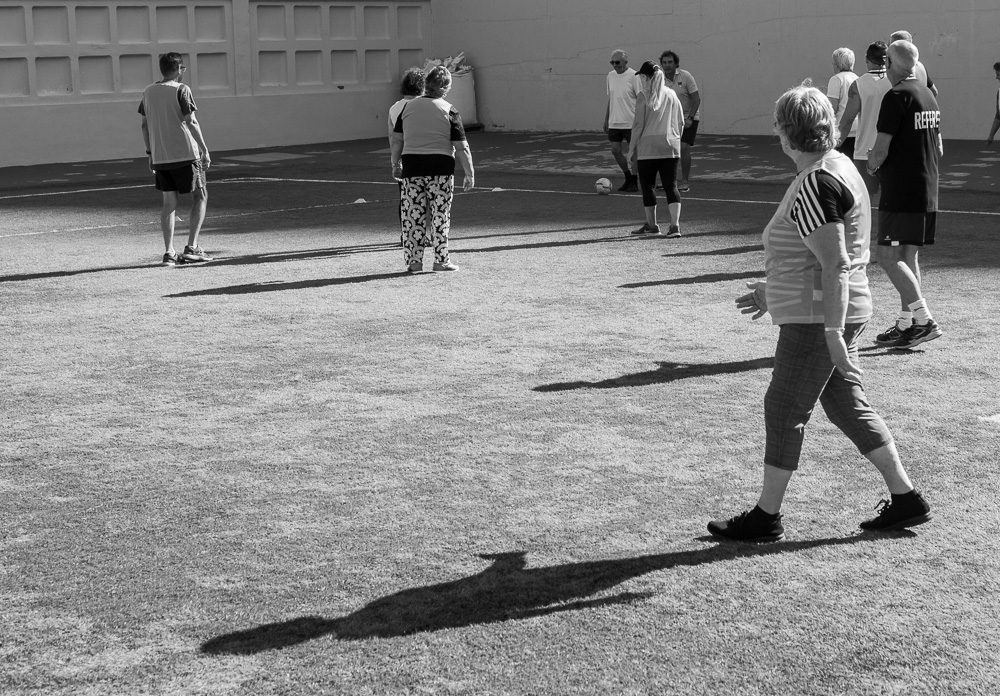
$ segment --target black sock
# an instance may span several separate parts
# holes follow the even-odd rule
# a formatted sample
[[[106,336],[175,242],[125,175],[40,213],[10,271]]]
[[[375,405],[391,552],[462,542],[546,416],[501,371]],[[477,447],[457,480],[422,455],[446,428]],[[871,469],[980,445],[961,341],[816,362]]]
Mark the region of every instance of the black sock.
[[[764,511],[758,504],[753,511],[755,515],[763,518],[768,521],[773,521],[779,517],[780,513],[771,514]]]

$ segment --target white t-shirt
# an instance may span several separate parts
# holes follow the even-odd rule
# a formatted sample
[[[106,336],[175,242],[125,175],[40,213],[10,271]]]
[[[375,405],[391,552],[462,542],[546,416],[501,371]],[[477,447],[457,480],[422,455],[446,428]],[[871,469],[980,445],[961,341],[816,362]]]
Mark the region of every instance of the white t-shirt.
[[[414,98],[412,97],[404,97],[396,102],[389,108],[388,115],[388,130],[390,137],[395,127],[395,123],[404,106]]]
[[[690,117],[694,120],[700,120],[700,104],[698,110],[692,114],[690,109],[691,103],[691,95],[699,91],[698,85],[691,73],[681,68],[677,68],[673,80],[671,80],[664,75],[664,79],[665,85],[676,93],[682,106],[684,118]]]
[[[607,78],[607,93],[609,100],[609,107],[608,127],[612,129],[631,129],[634,119],[636,98],[639,90],[635,69],[627,68],[621,75],[614,70],[609,72]]]
[[[848,99],[849,87],[859,78],[856,74],[850,71],[842,71],[833,75],[829,81],[826,95],[831,99],[839,99],[838,107],[836,113],[836,121],[839,123],[846,109]],[[844,137],[856,137],[858,128],[857,123],[857,118],[851,125],[850,132]]]
[[[892,86],[884,71],[869,71],[860,77],[856,83],[861,103],[860,111],[857,121],[857,134],[855,143],[854,160],[868,161],[868,150],[873,148],[877,139],[877,131],[876,127],[880,110],[882,99]]]

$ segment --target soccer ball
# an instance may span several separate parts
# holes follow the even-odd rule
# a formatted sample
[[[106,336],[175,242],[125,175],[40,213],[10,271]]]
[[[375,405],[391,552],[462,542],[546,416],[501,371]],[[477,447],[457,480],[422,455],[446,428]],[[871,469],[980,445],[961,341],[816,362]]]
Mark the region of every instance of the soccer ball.
[[[601,195],[606,195],[610,193],[612,188],[610,179],[604,178],[600,178],[594,183],[594,188],[597,193]]]

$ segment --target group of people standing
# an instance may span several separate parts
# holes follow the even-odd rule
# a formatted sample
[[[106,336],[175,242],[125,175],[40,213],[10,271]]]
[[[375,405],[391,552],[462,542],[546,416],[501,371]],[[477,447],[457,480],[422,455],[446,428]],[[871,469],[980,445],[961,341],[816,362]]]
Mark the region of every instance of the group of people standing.
[[[697,84],[691,74],[679,67],[680,59],[675,52],[668,50],[662,53],[658,63],[646,60],[637,71],[628,67],[628,53],[622,49],[615,49],[610,58],[611,69],[606,80],[607,103],[603,127],[611,146],[611,152],[626,178],[619,191],[628,192],[642,191],[645,222],[632,235],[680,237],[681,192],[689,191],[688,179],[691,163],[690,149],[697,134],[701,99]],[[657,174],[667,199],[670,222],[665,235],[657,223],[655,187]]]

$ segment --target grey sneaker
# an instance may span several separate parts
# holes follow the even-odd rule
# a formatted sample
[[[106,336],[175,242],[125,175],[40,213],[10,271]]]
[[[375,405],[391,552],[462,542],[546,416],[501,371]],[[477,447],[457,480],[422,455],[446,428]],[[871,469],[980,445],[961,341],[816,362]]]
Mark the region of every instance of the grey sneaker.
[[[423,264],[421,260],[417,262],[414,262],[409,264],[407,269],[410,274],[414,274],[422,272],[423,268]]]
[[[671,238],[677,238],[682,236],[681,232],[678,225],[673,225],[673,224],[669,226],[666,237]]]
[[[891,327],[876,336],[874,340],[875,344],[882,347],[894,347],[902,340],[904,331],[899,328],[897,324],[893,324]]]
[[[433,265],[433,271],[455,271],[459,270],[459,266],[456,265],[450,261],[448,261],[441,263],[435,262]]]
[[[650,228],[645,222],[641,227],[637,229],[630,232],[630,234],[634,236],[643,235],[647,234]]]
[[[174,266],[182,264],[184,261],[182,257],[175,253],[171,252],[167,252],[163,254],[161,265],[164,266]]]
[[[193,247],[189,245],[184,248],[182,256],[185,261],[192,262],[204,262],[213,260],[213,258],[202,250],[201,247]]]

